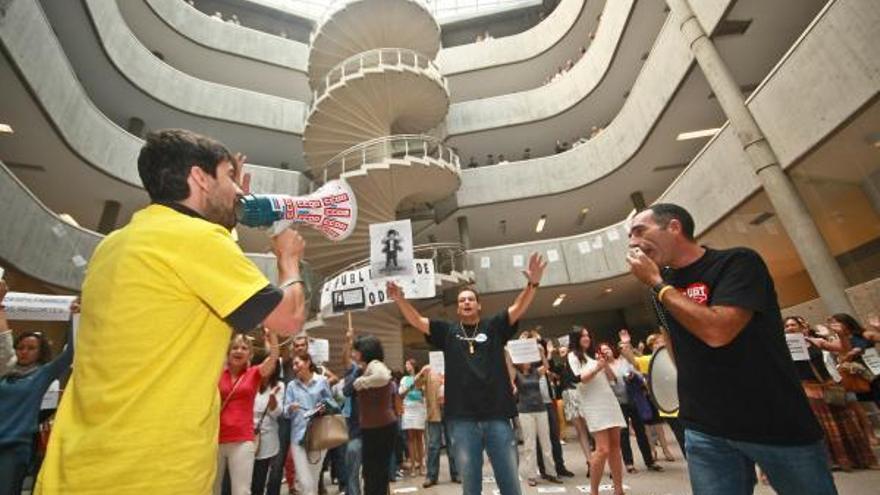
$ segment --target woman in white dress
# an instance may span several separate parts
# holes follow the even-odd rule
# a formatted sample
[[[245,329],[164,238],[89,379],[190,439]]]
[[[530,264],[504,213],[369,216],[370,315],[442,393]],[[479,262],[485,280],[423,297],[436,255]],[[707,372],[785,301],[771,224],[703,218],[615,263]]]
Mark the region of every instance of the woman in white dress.
[[[579,408],[596,442],[596,448],[590,459],[590,467],[591,495],[597,495],[604,471],[606,460],[610,466],[615,495],[623,495],[623,465],[620,440],[620,429],[626,425],[617,400],[609,383],[616,379],[604,357],[600,355],[595,359],[589,355],[592,343],[588,328],[581,328],[580,332],[573,333],[570,338],[570,350],[568,354],[568,363],[573,373],[579,380],[577,387]]]
[[[413,358],[405,360],[405,367],[406,375],[401,379],[398,393],[403,399],[403,407],[402,428],[407,434],[407,451],[410,462],[410,475],[424,474],[424,434],[426,422],[426,408],[423,391],[425,382],[424,378],[426,367],[417,373],[417,363]]]

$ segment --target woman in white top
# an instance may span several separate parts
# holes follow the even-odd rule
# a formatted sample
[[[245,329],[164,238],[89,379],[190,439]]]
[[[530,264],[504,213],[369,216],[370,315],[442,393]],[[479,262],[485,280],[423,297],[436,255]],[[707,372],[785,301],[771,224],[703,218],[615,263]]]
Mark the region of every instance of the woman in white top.
[[[401,378],[398,393],[403,399],[403,406],[402,429],[407,433],[407,451],[410,461],[410,471],[412,475],[424,474],[424,433],[426,422],[426,407],[424,399],[424,390],[426,367],[418,371],[415,359],[410,358],[405,361],[405,367],[406,375]]]
[[[580,379],[577,388],[580,411],[585,417],[586,422],[596,442],[596,448],[590,459],[591,495],[597,495],[604,471],[606,460],[609,463],[616,495],[623,494],[623,467],[620,440],[620,429],[626,424],[615,396],[609,382],[616,379],[604,357],[600,355],[595,359],[588,354],[592,343],[588,328],[581,328],[579,332],[573,333],[570,337],[570,350],[568,354],[568,363],[575,377]]]
[[[263,380],[254,402],[254,425],[255,437],[259,434],[258,447],[255,457],[251,490],[251,495],[264,495],[266,488],[266,481],[269,468],[275,457],[280,454],[280,446],[279,427],[277,419],[282,412],[282,407],[284,396],[284,389],[283,384],[280,380],[280,367],[276,367],[275,372]]]

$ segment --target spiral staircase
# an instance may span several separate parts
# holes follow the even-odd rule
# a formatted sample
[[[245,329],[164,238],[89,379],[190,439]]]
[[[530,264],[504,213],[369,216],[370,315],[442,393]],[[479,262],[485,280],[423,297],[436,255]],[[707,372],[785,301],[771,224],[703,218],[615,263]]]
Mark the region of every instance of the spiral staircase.
[[[357,198],[358,218],[355,230],[344,242],[330,243],[316,233],[303,232],[309,244],[308,261],[311,267],[326,274],[350,267],[353,260],[366,259],[369,253],[369,224],[395,220],[397,211],[408,210],[443,199],[453,193],[460,185],[460,164],[458,156],[431,132],[445,119],[450,102],[447,82],[433,61],[440,47],[440,28],[425,5],[415,0],[342,0],[332,5],[312,36],[308,68],[313,96],[303,135],[304,154],[315,188],[332,179],[345,178]],[[401,320],[394,306],[386,305],[352,315],[355,328],[378,336],[384,343],[387,362],[394,367],[402,364]],[[319,316],[307,325],[311,335],[327,337],[331,342],[331,355],[337,360],[342,344],[342,330],[348,320],[337,316]],[[465,282],[469,277],[459,272],[437,277],[441,287]]]

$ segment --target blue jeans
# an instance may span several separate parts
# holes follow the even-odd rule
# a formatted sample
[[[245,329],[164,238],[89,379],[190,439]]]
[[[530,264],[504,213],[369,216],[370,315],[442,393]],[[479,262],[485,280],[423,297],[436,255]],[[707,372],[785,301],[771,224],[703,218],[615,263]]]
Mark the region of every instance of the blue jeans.
[[[481,421],[460,419],[447,419],[450,432],[455,461],[462,478],[462,495],[480,495],[482,488],[482,474],[483,452],[485,450],[489,458],[497,485],[502,495],[522,495],[518,475],[517,448],[516,439],[509,420],[501,419]]]
[[[427,459],[426,463],[428,480],[437,481],[439,476],[440,453],[442,438],[445,434],[445,430],[443,422],[429,422],[426,423],[427,448]],[[450,478],[454,480],[458,477],[457,471],[449,440],[447,436],[447,452],[449,460],[449,466]]]
[[[346,495],[360,495],[361,491],[360,479],[362,458],[362,442],[360,437],[355,437],[350,439],[346,445],[344,461],[347,477],[345,481],[345,491]]]
[[[802,446],[789,446],[769,445],[729,440],[688,429],[684,433],[691,484],[694,495],[737,495],[752,494],[756,482],[755,463],[763,470],[773,488],[781,495],[838,495],[830,471],[824,441]]]

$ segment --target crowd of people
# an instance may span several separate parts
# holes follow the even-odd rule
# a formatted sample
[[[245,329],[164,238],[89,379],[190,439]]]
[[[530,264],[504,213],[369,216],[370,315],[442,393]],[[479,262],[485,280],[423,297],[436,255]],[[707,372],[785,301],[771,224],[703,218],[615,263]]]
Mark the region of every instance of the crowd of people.
[[[531,254],[523,270],[524,286],[509,305],[484,316],[479,291],[469,286],[457,291],[455,320],[424,317],[393,281],[384,289],[404,320],[443,355],[443,371],[409,358],[399,372],[389,369],[380,340],[364,329],[347,331],[341,355],[341,379],[320,361],[303,328],[306,316],[305,286],[299,271],[306,242],[292,229],[271,238],[281,284],[271,284],[231,238],[236,202],[250,184],[242,169],[245,159],[212,139],[183,130],[164,130],[149,134],[138,158],[138,170],[152,203],[99,244],[92,256],[80,299],[69,310],[79,314],[75,349],[70,331],[63,352],[54,359],[42,333],[10,331],[3,305],[7,285],[0,281],[0,495],[19,494],[27,473],[36,473],[35,495],[117,492],[279,494],[285,478],[292,493],[317,495],[334,483],[345,494],[387,495],[391,481],[403,476],[420,477],[425,488],[441,483],[439,458],[444,444],[449,458],[449,481],[469,495],[482,493],[484,455],[488,458],[501,495],[520,495],[524,485],[557,484],[574,475],[561,447],[571,424],[586,461],[591,495],[597,495],[607,467],[615,495],[624,493],[624,480],[638,471],[630,444],[634,435],[646,471],[662,471],[656,447],[667,461],[673,458],[663,431],[668,426],[686,459],[694,494],[749,493],[760,476],[780,494],[837,494],[831,470],[878,469],[872,420],[880,396],[880,381],[876,374],[880,319],[871,316],[866,327],[848,314],[834,314],[821,326],[792,315],[783,320],[770,274],[757,252],[744,248],[717,250],[697,244],[691,214],[676,204],[654,204],[632,217],[627,260],[633,276],[650,291],[661,330],[636,345],[626,329],[609,338],[579,324],[555,343],[532,328],[521,333],[518,326],[535,298],[548,261]],[[664,349],[675,359],[679,408],[663,409],[650,393],[652,355]],[[34,463],[43,397],[52,383],[72,368],[40,463]],[[537,358],[514,357],[512,338],[533,339]],[[796,357],[785,336],[803,336],[807,357]]]

